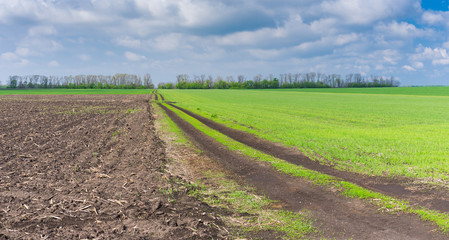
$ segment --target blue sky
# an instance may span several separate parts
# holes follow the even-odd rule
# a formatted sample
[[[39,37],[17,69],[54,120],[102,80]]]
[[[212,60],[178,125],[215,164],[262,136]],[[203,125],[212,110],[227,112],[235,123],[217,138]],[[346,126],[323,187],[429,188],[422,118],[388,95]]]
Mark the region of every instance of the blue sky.
[[[0,80],[5,83],[10,75],[44,74],[51,75],[134,73],[138,74],[151,73],[154,83],[175,81],[177,74],[224,76],[243,74],[250,78],[257,74],[303,73],[311,71],[342,74],[361,73],[365,75],[394,76],[404,85],[449,85],[449,1],[383,0],[280,0],[276,1],[258,0],[86,0],[73,1],[52,0],[0,0]]]

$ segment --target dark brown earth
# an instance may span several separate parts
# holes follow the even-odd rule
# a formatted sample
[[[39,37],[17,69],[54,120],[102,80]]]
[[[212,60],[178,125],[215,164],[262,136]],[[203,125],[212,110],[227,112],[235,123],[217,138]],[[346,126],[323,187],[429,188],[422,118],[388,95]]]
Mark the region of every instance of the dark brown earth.
[[[395,177],[369,176],[352,172],[338,170],[330,166],[321,164],[312,160],[303,154],[298,150],[265,140],[246,132],[230,128],[170,103],[170,105],[195,118],[207,126],[220,132],[244,144],[273,156],[304,167],[313,170],[326,174],[340,178],[366,188],[405,200],[409,201],[413,204],[417,204],[430,209],[445,212],[449,212],[449,190],[433,187],[422,184],[416,184],[414,180],[403,177]]]
[[[180,180],[175,181],[175,177],[163,171],[166,161],[165,145],[155,133],[151,107],[148,103],[149,95],[81,95],[77,96],[0,96],[0,239],[213,239],[226,239],[228,234],[218,229],[223,224],[213,208],[187,195],[188,190]]]
[[[436,227],[420,221],[417,216],[409,214],[393,214],[381,213],[371,205],[357,199],[347,199],[327,189],[315,186],[304,180],[287,176],[257,161],[229,150],[182,119],[164,106],[160,105],[171,119],[183,130],[198,147],[206,152],[212,158],[217,160],[227,169],[233,172],[238,180],[250,184],[273,200],[278,200],[282,208],[294,211],[309,211],[313,217],[317,219],[318,226],[323,233],[324,237],[335,239],[446,239],[449,237],[439,233]]]

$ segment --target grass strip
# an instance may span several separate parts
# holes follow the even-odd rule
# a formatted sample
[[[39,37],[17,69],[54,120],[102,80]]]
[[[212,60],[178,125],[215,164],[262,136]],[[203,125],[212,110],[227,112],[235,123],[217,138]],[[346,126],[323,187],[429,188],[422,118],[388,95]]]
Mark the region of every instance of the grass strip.
[[[237,217],[233,216],[224,217],[227,223],[241,230],[233,233],[237,237],[247,237],[239,235],[248,235],[262,231],[274,231],[284,235],[284,239],[300,239],[311,234],[317,234],[318,232],[312,225],[314,221],[304,214],[276,209],[272,209],[273,201],[266,197],[257,195],[253,189],[247,186],[242,186],[227,177],[225,173],[213,169],[209,169],[202,174],[210,183],[207,187],[199,182],[192,184],[188,187],[190,195],[207,203],[212,206],[225,209],[232,212],[242,213],[242,216]],[[176,136],[170,138],[175,144],[191,146],[182,131],[165,113],[157,104],[152,104],[153,108],[158,116],[162,116],[160,123],[166,134],[171,134]]]
[[[232,139],[208,127],[197,120],[181,111],[166,104],[163,104],[168,108],[174,112],[179,116],[207,135],[213,138],[231,150],[236,151],[264,162],[269,162],[276,169],[289,175],[306,179],[315,184],[334,189],[343,196],[350,198],[355,198],[364,199],[379,207],[379,210],[391,213],[396,212],[400,212],[417,214],[422,220],[432,222],[437,225],[444,232],[449,232],[449,215],[438,211],[430,210],[420,206],[411,206],[407,201],[399,200],[393,197],[369,190],[352,183],[340,179],[335,177],[304,168],[304,167],[289,163],[282,160],[258,151]]]

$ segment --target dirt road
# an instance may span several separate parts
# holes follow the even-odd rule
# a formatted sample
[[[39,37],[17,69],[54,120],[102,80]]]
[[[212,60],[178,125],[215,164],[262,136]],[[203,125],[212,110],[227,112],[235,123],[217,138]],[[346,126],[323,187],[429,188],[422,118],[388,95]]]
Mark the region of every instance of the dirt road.
[[[161,105],[168,115],[190,138],[201,149],[207,152],[211,158],[217,159],[225,168],[233,172],[236,178],[255,187],[262,193],[274,200],[278,200],[283,204],[283,208],[293,211],[310,211],[312,216],[317,218],[318,227],[323,231],[324,237],[335,239],[346,239],[350,238],[357,239],[448,239],[445,235],[438,233],[435,226],[431,226],[421,221],[415,215],[403,214],[392,215],[379,212],[372,206],[358,199],[348,199],[320,187],[314,186],[304,180],[287,176],[276,171],[270,167],[259,162],[231,151],[213,139],[209,137],[182,119],[169,109]]]
[[[412,179],[403,177],[399,177],[391,178],[379,176],[371,176],[345,171],[341,171],[334,168],[332,166],[324,165],[312,160],[303,154],[298,150],[265,140],[246,132],[230,128],[175,105],[169,104],[195,118],[207,126],[220,132],[244,144],[268,154],[294,164],[300,165],[309,169],[340,178],[346,181],[351,182],[371,190],[393,196],[430,209],[449,213],[449,192],[448,190],[417,183]]]

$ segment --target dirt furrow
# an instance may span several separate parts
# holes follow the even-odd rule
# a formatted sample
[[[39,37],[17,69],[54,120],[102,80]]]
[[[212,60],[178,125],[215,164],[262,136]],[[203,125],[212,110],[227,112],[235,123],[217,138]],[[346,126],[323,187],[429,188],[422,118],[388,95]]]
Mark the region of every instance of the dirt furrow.
[[[371,190],[379,192],[402,199],[410,201],[415,204],[434,210],[445,212],[449,212],[449,192],[443,189],[431,189],[427,186],[423,185],[412,184],[413,180],[403,177],[399,177],[391,178],[379,176],[371,176],[345,171],[338,170],[330,166],[324,165],[310,159],[298,150],[284,146],[278,143],[274,143],[260,138],[252,134],[242,131],[230,128],[178,106],[171,104],[170,105],[193,117],[209,127],[216,130],[229,137],[246,145],[270,155],[297,165],[326,174],[340,178],[346,181],[354,183]]]
[[[18,96],[10,97],[0,96],[0,239],[213,239],[226,239],[228,234],[214,226],[224,225],[215,214],[215,210],[202,202],[189,196],[181,179],[174,180],[176,176],[160,171],[166,164],[165,145],[156,133],[151,105],[148,104],[148,95],[92,95],[62,96]],[[12,128],[5,123],[14,124]]]
[[[313,217],[318,219],[318,226],[323,232],[325,237],[336,239],[346,239],[350,238],[359,239],[446,239],[447,237],[439,234],[434,226],[430,226],[419,220],[416,216],[408,214],[397,214],[393,215],[379,212],[371,206],[358,199],[347,199],[330,191],[313,185],[302,179],[286,176],[259,162],[231,151],[213,139],[206,135],[184,120],[168,108],[160,104],[167,114],[187,135],[198,147],[206,152],[211,158],[215,159],[227,169],[234,173],[236,178],[253,186],[272,199],[280,201],[284,209],[295,211],[309,211]]]

